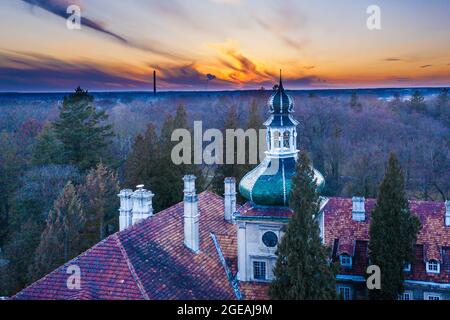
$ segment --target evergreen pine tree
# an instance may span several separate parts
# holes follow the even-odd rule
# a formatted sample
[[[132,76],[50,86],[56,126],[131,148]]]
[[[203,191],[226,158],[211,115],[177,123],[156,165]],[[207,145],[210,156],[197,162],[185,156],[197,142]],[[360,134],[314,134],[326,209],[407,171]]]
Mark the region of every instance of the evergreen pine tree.
[[[38,243],[42,232],[42,228],[34,219],[30,218],[21,225],[19,230],[13,233],[4,247],[4,256],[9,262],[2,270],[0,273],[0,287],[1,295],[8,296],[16,293],[34,281],[38,280],[37,277],[28,273],[29,266],[33,263],[33,258],[36,248],[36,243]]]
[[[32,157],[31,161],[33,166],[42,166],[54,164],[54,165],[63,164],[63,153],[62,144],[58,140],[54,131],[51,126],[45,126],[38,136],[32,148]]]
[[[60,109],[59,117],[53,124],[56,136],[62,144],[63,150],[63,157],[64,163],[76,165],[82,170],[86,170],[92,168],[100,161],[108,158],[106,153],[108,142],[113,135],[112,126],[105,123],[108,117],[105,111],[97,111],[93,103],[95,98],[84,90],[78,87],[73,94],[66,96]]]
[[[86,177],[84,184],[79,187],[79,192],[86,218],[86,222],[82,237],[86,248],[89,248],[109,235],[118,229],[118,217],[117,212],[118,202],[119,184],[116,172],[103,165],[105,164],[99,163],[96,168],[91,170]]]
[[[191,142],[191,164],[185,164],[177,165],[177,170],[179,174],[178,178],[182,179],[186,174],[192,174],[197,177],[196,184],[198,191],[202,191],[204,183],[204,179],[201,165],[194,164],[194,156],[193,139]],[[179,105],[177,109],[176,114],[174,120],[174,129],[184,129],[188,130],[191,134],[192,140],[194,137],[193,132],[193,128],[188,124],[188,120],[186,111],[183,105]],[[175,146],[176,142],[171,142],[171,147],[170,152],[172,152],[172,148]],[[173,161],[170,162],[173,163]]]
[[[425,113],[427,109],[425,102],[425,98],[424,97],[419,90],[415,90],[410,100],[409,101],[409,105],[411,110],[417,112],[421,113]]]
[[[408,202],[405,195],[404,186],[404,178],[396,156],[391,154],[385,176],[380,186],[376,205],[371,217],[369,246],[371,263],[380,267],[381,271],[381,290],[370,290],[371,299],[395,300],[403,289],[404,276],[403,271],[405,263],[413,261],[414,246],[420,226],[418,218],[410,213]]]
[[[85,218],[80,199],[73,184],[70,181],[65,187],[56,201],[48,216],[46,228],[42,234],[40,243],[35,254],[34,263],[29,271],[32,278],[38,278],[46,274],[66,262],[80,254],[85,248],[81,237],[81,233],[85,225]]]
[[[317,186],[314,179],[314,173],[306,153],[302,153],[296,166],[296,174],[293,178],[290,199],[290,206],[294,213],[287,227],[287,231],[282,239],[277,251],[278,259],[274,271],[275,280],[270,285],[269,294],[272,299],[291,300],[328,300],[336,298],[335,271],[328,258],[328,249],[322,245],[317,217],[320,206],[320,199],[316,190]]]
[[[159,141],[160,159],[158,165],[158,169],[155,192],[155,205],[158,210],[166,208],[182,200],[183,191],[182,177],[189,172],[182,173],[179,167],[174,164],[171,158],[172,149],[175,144],[171,140],[172,134],[175,129],[175,119],[169,114],[166,118],[163,124]],[[180,119],[177,119],[178,124],[180,124]]]
[[[159,143],[155,128],[153,124],[149,123],[146,131],[144,135],[137,135],[132,151],[128,157],[125,166],[125,186],[129,188],[134,189],[137,185],[142,184],[150,188],[156,187],[156,178],[158,174],[158,169],[160,157],[159,150]]]
[[[450,107],[449,101],[450,103],[449,94],[448,96],[449,91],[448,88],[443,88],[440,92],[438,96],[436,101],[435,112],[434,111],[435,115],[436,118],[440,118],[447,122],[448,125],[450,120],[448,116]]]
[[[14,190],[18,187],[17,178],[21,173],[21,164],[19,158],[19,152],[18,147],[11,135],[5,131],[1,131],[0,134],[0,250],[4,244],[8,236],[10,220],[10,213],[12,205],[12,199]]]

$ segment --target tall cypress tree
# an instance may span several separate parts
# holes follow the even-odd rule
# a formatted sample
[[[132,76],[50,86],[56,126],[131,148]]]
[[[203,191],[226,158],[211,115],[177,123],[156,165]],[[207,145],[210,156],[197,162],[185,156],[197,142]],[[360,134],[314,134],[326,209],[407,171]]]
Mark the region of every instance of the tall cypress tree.
[[[85,218],[80,199],[73,184],[70,181],[64,188],[51,210],[47,219],[47,226],[42,234],[40,243],[35,254],[34,262],[29,271],[32,278],[38,278],[51,271],[79,254],[85,249],[83,245],[83,240],[80,235],[85,225]]]
[[[125,166],[125,183],[126,187],[134,189],[138,184],[143,184],[150,188],[156,187],[156,178],[158,174],[158,167],[160,159],[158,138],[154,124],[150,122],[144,135],[137,135],[132,151],[128,157]]]
[[[192,128],[188,124],[187,115],[184,107],[181,104],[177,109],[175,117],[169,114],[166,117],[161,129],[161,133],[158,138],[154,126],[150,123],[144,136],[141,135],[137,136],[133,149],[126,162],[125,167],[125,183],[127,187],[133,188],[138,184],[144,184],[154,192],[155,196],[153,204],[155,211],[159,211],[168,207],[182,200],[183,192],[182,177],[187,174],[194,174],[197,178],[197,186],[198,190],[202,190],[203,180],[202,171],[200,165],[188,164],[176,165],[172,160],[172,150],[177,142],[172,141],[172,134],[175,129],[186,129],[192,132]]]
[[[197,177],[196,184],[198,191],[203,189],[204,179],[201,165],[194,164],[194,152],[193,139],[192,139],[191,144],[191,164],[182,164],[175,166],[174,170],[177,170],[179,174],[178,178],[182,179],[184,175],[188,174],[192,174]],[[179,105],[177,109],[176,114],[174,120],[174,129],[186,129],[191,133],[191,137],[194,138],[193,132],[193,128],[189,125],[186,111],[184,105]],[[171,141],[170,156],[171,156],[172,149],[176,143]],[[172,159],[171,161],[172,165],[173,163]]]
[[[160,155],[161,157],[159,161],[155,197],[155,204],[159,210],[166,208],[182,200],[183,191],[182,179],[183,175],[177,166],[173,162],[171,158],[171,154],[174,144],[171,140],[172,134],[175,129],[175,121],[172,115],[168,115],[163,124],[159,141]]]
[[[237,181],[240,181],[246,171],[245,170],[245,165],[237,164],[237,145],[235,142],[233,151],[234,153],[234,160],[232,164],[227,164],[226,153],[224,149],[224,163],[217,166],[212,184],[214,192],[222,196],[223,196],[224,192],[224,179],[227,177],[235,177]],[[224,122],[223,131],[223,135],[226,139],[226,130],[229,129],[235,130],[239,128],[239,120],[236,108],[231,106],[228,111]]]
[[[302,153],[296,167],[296,174],[292,180],[292,187],[290,197],[290,205],[294,213],[287,227],[287,231],[282,239],[277,251],[278,259],[274,270],[275,280],[271,283],[269,294],[272,299],[291,300],[327,300],[336,298],[335,275],[334,266],[330,265],[328,250],[322,245],[317,218],[320,206],[319,194],[315,191],[317,187],[314,178],[314,173],[306,153]]]
[[[75,92],[65,97],[61,106],[59,117],[53,124],[56,136],[62,144],[64,162],[70,164],[77,165],[80,169],[84,170],[92,168],[99,162],[108,158],[106,152],[109,140],[113,135],[112,126],[106,123],[108,117],[105,111],[97,111],[94,105],[94,97],[84,90],[78,87]]]
[[[370,235],[369,246],[371,263],[380,267],[381,271],[381,290],[370,290],[370,298],[375,299],[392,300],[397,299],[399,294],[403,291],[403,286],[404,276],[403,271],[405,263],[411,262],[414,257],[414,247],[420,227],[420,223],[417,217],[411,214],[404,190],[404,179],[402,171],[395,155],[391,153],[385,176],[380,186],[377,203],[372,213],[370,228]]]
[[[86,177],[84,184],[79,187],[79,192],[86,218],[86,222],[83,234],[83,240],[87,249],[102,240],[107,236],[118,229],[118,217],[117,212],[118,202],[119,184],[116,172],[101,163],[96,168],[91,170]]]

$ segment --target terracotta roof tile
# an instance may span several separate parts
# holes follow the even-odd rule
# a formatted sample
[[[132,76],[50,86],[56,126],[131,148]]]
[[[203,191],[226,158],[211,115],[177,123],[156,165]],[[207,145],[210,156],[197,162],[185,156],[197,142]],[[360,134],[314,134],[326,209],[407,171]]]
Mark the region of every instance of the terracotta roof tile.
[[[233,279],[237,275],[237,231],[236,226],[225,221],[223,198],[209,192],[199,194],[200,228],[200,253],[195,254],[183,245],[183,202],[175,205],[136,225],[109,237],[79,256],[17,294],[15,299],[177,299],[236,299],[235,294],[220,259],[211,235],[215,235]],[[444,218],[445,208],[443,203],[412,201],[410,205],[411,211],[419,217],[423,226],[418,237],[416,248],[416,259],[412,263],[412,272],[405,275],[409,279],[450,283],[450,228],[444,226]],[[326,244],[335,248],[335,254],[347,253],[353,256],[353,268],[339,270],[343,274],[364,275],[368,262],[368,227],[370,220],[370,213],[375,204],[375,200],[371,199],[366,200],[367,219],[363,222],[352,221],[352,199],[330,198],[324,209],[325,237]],[[268,299],[268,283],[239,282],[239,288],[244,298],[261,300]],[[68,290],[66,283],[68,277],[66,270],[69,265],[78,265],[81,269],[81,290]],[[275,213],[280,213],[288,217],[292,212],[286,209],[252,208],[248,202],[241,211],[250,216],[269,216]],[[425,259],[438,258],[442,262],[441,273],[436,275],[427,274],[425,270]]]
[[[415,260],[412,264],[412,272],[406,274],[406,279],[426,281],[445,282],[450,282],[450,268],[441,268],[441,274],[432,274],[426,273],[425,266],[426,260],[435,259],[442,262],[445,257],[442,249],[450,246],[450,228],[445,226],[444,222],[445,210],[444,202],[409,201],[410,211],[417,216],[421,222],[422,226],[418,236],[415,256]],[[324,208],[325,242],[331,248],[337,239],[339,244],[337,254],[346,253],[353,256],[356,250],[355,245],[358,241],[363,241],[367,242],[369,238],[369,227],[371,212],[374,208],[376,203],[375,199],[366,199],[365,205],[366,215],[366,220],[362,222],[352,220],[352,199],[348,198],[330,198],[328,202]],[[339,272],[343,274],[364,275],[368,262],[368,258],[353,260],[353,268],[349,269],[345,268],[341,268]]]
[[[236,231],[234,225],[226,222],[223,216],[223,199],[212,193],[207,192],[199,195],[201,253],[195,254],[183,245],[183,202],[171,207],[140,223],[109,237],[89,250],[17,294],[15,299],[223,299],[234,299],[235,295],[218,257],[217,251],[209,233],[215,233],[225,255],[236,271]],[[67,266],[77,264],[81,270],[81,290],[69,290],[66,285],[67,277],[66,270]]]

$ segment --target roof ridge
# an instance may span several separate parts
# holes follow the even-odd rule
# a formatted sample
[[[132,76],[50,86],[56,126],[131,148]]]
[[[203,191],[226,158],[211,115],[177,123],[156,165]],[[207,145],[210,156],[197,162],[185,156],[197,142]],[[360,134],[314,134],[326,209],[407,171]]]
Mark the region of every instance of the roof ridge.
[[[128,257],[128,255],[120,240],[120,239],[117,234],[114,234],[114,238],[121,252],[124,259],[127,264],[128,268],[136,283],[136,284],[145,300],[150,300],[150,299],[138,275],[137,274],[135,269],[133,265]]]

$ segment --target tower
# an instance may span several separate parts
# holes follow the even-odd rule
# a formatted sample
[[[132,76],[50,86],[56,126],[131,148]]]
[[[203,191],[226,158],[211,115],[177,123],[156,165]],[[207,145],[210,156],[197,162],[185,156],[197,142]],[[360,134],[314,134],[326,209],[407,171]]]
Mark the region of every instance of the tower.
[[[289,202],[289,196],[291,185],[291,179],[295,172],[296,161],[298,157],[299,150],[297,148],[297,130],[298,122],[294,119],[292,115],[294,104],[292,97],[285,93],[280,73],[280,81],[277,90],[270,98],[268,102],[271,116],[264,124],[267,128],[266,135],[267,150],[266,157],[258,167],[248,173],[240,182],[239,189],[241,195],[258,205],[273,206],[288,206]],[[322,175],[315,169],[315,176],[319,192],[323,189],[325,180]]]
[[[267,282],[273,279],[273,269],[277,260],[276,251],[279,240],[284,234],[284,230],[293,212],[288,208],[291,185],[291,180],[295,173],[299,150],[297,148],[297,127],[299,123],[292,116],[294,105],[293,99],[285,91],[280,73],[279,85],[268,101],[270,116],[264,124],[267,128],[266,135],[267,150],[265,159],[253,170],[246,174],[239,184],[239,189],[242,196],[249,200],[235,215],[238,232],[238,280],[243,281],[258,281]],[[314,170],[317,187],[319,192],[323,189],[325,181],[319,171]]]
[[[156,81],[156,70],[154,70],[153,73],[153,88],[154,94],[155,96],[157,92]]]

